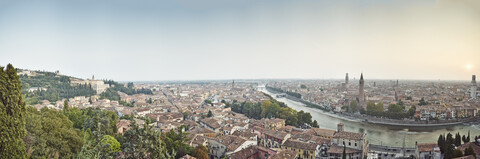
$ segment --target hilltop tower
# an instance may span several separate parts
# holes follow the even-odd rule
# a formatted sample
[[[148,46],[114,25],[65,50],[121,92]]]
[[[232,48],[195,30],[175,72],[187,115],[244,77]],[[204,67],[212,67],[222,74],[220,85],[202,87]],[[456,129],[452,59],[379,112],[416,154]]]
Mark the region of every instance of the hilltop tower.
[[[359,85],[359,98],[358,96],[360,106],[364,107],[365,105],[365,97],[364,88],[364,84],[363,73],[362,73],[360,78]]]
[[[470,95],[472,99],[476,99],[477,96],[476,93],[477,86],[476,81],[476,76],[474,75],[472,75],[471,88],[471,95]]]

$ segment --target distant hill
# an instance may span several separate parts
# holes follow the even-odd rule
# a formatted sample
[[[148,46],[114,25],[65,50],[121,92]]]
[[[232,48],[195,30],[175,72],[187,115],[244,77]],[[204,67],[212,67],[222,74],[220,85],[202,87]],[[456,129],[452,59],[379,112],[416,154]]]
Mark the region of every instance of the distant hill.
[[[21,81],[22,85],[22,92],[25,96],[25,100],[28,104],[33,105],[39,103],[43,100],[47,100],[53,102],[63,99],[71,98],[77,96],[91,96],[96,94],[96,92],[91,85],[83,84],[71,85],[71,80],[74,79],[80,80],[78,78],[62,75],[58,73],[41,71],[35,71],[23,69],[18,69],[17,71]]]

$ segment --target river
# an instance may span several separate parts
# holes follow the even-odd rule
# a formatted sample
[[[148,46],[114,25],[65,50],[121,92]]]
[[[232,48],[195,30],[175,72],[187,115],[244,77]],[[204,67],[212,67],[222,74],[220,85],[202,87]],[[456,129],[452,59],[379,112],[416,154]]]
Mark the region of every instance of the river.
[[[320,128],[331,129],[336,130],[337,124],[342,122],[345,126],[345,131],[364,133],[367,133],[367,138],[370,144],[393,146],[402,146],[404,135],[405,137],[405,142],[407,147],[414,147],[417,140],[420,143],[436,143],[440,134],[452,133],[453,135],[458,132],[462,135],[466,135],[470,131],[471,140],[473,141],[475,135],[480,135],[480,125],[463,125],[439,127],[427,127],[423,128],[409,129],[398,127],[393,127],[366,123],[359,121],[342,118],[334,114],[331,114],[318,109],[306,107],[303,103],[298,102],[285,98],[277,98],[274,93],[268,91],[263,87],[259,87],[259,90],[268,94],[277,100],[285,103],[290,107],[298,111],[310,112],[313,120],[317,120]]]

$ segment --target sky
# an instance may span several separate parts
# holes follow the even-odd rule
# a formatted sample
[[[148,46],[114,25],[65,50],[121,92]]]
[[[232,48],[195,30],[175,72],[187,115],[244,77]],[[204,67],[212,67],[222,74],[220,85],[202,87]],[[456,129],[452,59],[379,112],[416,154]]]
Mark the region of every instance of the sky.
[[[348,72],[351,78],[358,78],[363,71],[365,79],[387,79],[470,80],[473,73],[480,77],[480,1],[476,0],[296,0],[201,0],[10,0],[0,0],[0,66],[10,63],[19,68],[52,71],[58,70],[63,74],[83,78],[90,78],[93,74],[98,79],[110,79],[123,81],[266,79],[294,78],[299,79],[342,79]]]

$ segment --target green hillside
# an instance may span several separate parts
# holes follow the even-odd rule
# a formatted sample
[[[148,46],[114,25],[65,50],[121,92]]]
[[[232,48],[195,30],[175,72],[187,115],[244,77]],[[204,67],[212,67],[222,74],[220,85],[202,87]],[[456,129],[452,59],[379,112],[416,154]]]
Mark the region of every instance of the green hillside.
[[[33,71],[37,74],[35,76],[21,75],[19,76],[22,84],[22,92],[25,96],[25,101],[31,105],[39,103],[43,100],[47,100],[53,102],[66,98],[71,98],[75,96],[91,96],[96,94],[96,91],[89,85],[70,85],[70,76],[58,75],[52,72],[47,72]],[[34,91],[28,91],[29,88],[40,87],[48,89],[45,90],[38,89]]]

